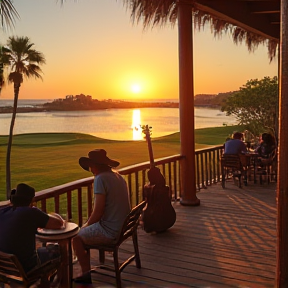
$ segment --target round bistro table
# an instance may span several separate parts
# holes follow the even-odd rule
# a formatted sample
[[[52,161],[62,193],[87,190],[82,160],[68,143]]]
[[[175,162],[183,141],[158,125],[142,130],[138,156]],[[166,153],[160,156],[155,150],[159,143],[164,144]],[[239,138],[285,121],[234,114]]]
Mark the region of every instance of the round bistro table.
[[[40,241],[44,243],[51,242],[55,243],[59,243],[61,250],[62,263],[61,267],[62,271],[61,288],[71,288],[72,286],[73,271],[72,252],[72,246],[71,241],[73,237],[77,235],[80,229],[77,223],[67,222],[65,228],[61,229],[45,229],[39,228],[35,237]]]

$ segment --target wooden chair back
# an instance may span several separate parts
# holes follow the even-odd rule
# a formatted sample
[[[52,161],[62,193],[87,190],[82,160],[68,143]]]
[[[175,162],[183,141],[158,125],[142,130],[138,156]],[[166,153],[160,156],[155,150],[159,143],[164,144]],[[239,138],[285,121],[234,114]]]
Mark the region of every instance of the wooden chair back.
[[[232,168],[230,169],[237,171],[235,170],[240,170],[240,172],[243,168],[242,163],[238,154],[223,154],[221,158],[221,163],[223,168]]]
[[[0,251],[0,281],[4,282],[5,284],[8,279],[14,280],[20,282],[24,282],[22,283],[28,282],[28,278],[16,256],[12,254],[8,254]]]
[[[127,216],[123,224],[121,231],[115,244],[115,245],[119,245],[120,244],[128,238],[132,236],[137,230],[139,223],[140,218],[142,211],[146,204],[145,200],[131,210],[129,214]]]
[[[240,155],[236,154],[224,154],[221,156],[221,160],[222,180],[222,187],[225,188],[225,182],[229,174],[230,173],[231,173],[233,177],[237,177],[239,180],[238,186],[241,188],[242,186],[242,176],[244,176],[244,183],[246,186],[247,182],[247,177],[246,172],[247,172],[243,165],[243,163],[241,160]]]
[[[17,257],[13,254],[5,253],[0,250],[0,282],[8,284],[15,283],[20,284],[24,287],[30,287],[34,283],[41,279],[47,280],[49,276],[55,273],[60,264],[60,258],[55,259],[47,262],[42,265],[37,267],[26,273],[23,268]]]

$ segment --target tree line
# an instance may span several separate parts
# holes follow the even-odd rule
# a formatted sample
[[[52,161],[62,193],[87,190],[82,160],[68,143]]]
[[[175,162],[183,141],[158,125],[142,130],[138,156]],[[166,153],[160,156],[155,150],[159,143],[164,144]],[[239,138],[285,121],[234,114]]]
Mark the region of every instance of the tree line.
[[[221,111],[226,112],[227,117],[228,116],[232,115],[236,117],[238,124],[243,126],[253,134],[257,136],[262,133],[267,132],[272,133],[278,140],[278,79],[275,75],[274,77],[265,77],[262,79],[253,79],[249,80],[241,87],[237,91],[215,94],[200,94],[195,96],[195,100],[194,102],[195,106],[215,106],[220,107]]]

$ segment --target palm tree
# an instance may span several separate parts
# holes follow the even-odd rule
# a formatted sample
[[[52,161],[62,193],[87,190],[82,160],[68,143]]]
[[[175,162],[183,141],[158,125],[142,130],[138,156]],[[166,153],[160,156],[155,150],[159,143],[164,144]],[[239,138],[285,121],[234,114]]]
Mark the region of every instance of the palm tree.
[[[17,110],[18,99],[20,86],[23,81],[23,74],[27,79],[31,76],[42,79],[41,75],[42,71],[39,65],[45,64],[45,58],[43,54],[33,49],[34,43],[31,43],[29,37],[17,37],[13,36],[8,39],[7,45],[2,48],[4,68],[8,70],[8,82],[14,82],[14,98],[13,109],[10,127],[7,147],[6,164],[6,193],[7,199],[9,199],[11,188],[11,180],[10,161],[12,142],[13,135],[13,131]]]
[[[5,31],[7,27],[12,28],[14,27],[15,19],[21,18],[20,17],[18,13],[12,3],[11,0],[1,0],[0,3],[0,26],[1,24],[3,30]],[[0,96],[1,94],[1,90],[5,83],[4,74],[4,65],[2,55],[3,57],[2,50],[2,46],[0,46]]]

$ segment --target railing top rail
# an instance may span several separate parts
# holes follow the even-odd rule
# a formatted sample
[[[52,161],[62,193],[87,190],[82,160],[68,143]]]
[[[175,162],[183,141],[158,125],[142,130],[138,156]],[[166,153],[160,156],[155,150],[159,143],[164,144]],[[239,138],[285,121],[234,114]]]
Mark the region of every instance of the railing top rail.
[[[77,180],[67,183],[43,190],[40,191],[36,193],[35,198],[34,196],[35,201],[39,201],[48,197],[49,199],[49,196],[52,197],[58,194],[60,194],[83,187],[83,186],[87,186],[93,182],[94,178],[95,177],[91,176],[89,177]]]
[[[200,154],[204,152],[209,152],[221,149],[223,149],[224,145],[224,144],[222,145],[218,145],[203,149],[199,149],[195,150],[195,154],[198,155],[196,154]]]

